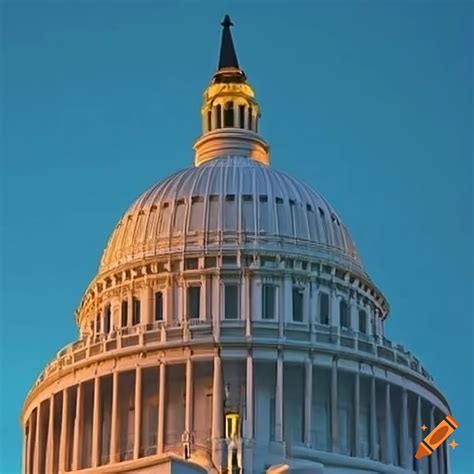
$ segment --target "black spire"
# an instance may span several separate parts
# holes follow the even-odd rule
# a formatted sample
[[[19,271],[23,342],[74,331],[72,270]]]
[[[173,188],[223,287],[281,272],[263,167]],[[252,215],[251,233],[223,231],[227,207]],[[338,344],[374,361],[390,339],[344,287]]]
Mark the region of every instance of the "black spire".
[[[224,19],[221,24],[223,27],[218,69],[226,68],[231,67],[239,69],[239,66],[233,42],[231,34],[230,28],[233,24],[229,16],[230,15],[225,15]]]

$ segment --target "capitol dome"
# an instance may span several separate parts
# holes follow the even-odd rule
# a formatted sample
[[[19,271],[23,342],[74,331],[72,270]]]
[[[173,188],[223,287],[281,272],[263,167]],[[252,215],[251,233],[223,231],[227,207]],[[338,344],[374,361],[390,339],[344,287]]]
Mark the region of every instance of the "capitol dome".
[[[390,306],[366,273],[348,231],[334,209],[313,188],[270,165],[270,147],[258,132],[261,109],[243,71],[239,67],[230,32],[231,20],[226,16],[223,27],[219,66],[203,96],[202,134],[194,144],[194,166],[176,173],[144,192],[127,210],[111,234],[98,270],[86,289],[75,313],[79,339],[61,349],[43,370],[27,396],[22,413],[24,474],[188,473],[237,474],[274,474],[284,472],[303,474],[445,474],[450,471],[446,443],[428,458],[415,459],[424,424],[432,429],[449,414],[449,404],[417,357],[403,346],[388,340],[384,329]]]
[[[349,233],[336,212],[324,198],[309,186],[281,171],[244,156],[228,156],[210,160],[199,166],[179,171],[143,193],[127,210],[113,232],[102,258],[101,271],[113,270],[120,265],[181,250],[186,253],[213,250],[221,248],[258,248],[276,252],[281,251],[312,254],[328,261],[338,261],[345,268],[361,271],[361,264]]]

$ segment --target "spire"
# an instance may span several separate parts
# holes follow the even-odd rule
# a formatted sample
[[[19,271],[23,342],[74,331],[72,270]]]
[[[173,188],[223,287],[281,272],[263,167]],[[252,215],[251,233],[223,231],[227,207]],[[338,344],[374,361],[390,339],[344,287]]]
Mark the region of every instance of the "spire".
[[[223,26],[222,35],[221,45],[218,68],[219,69],[230,67],[234,68],[239,69],[239,66],[233,42],[231,34],[230,28],[233,24],[229,16],[230,15],[225,15],[224,19],[221,24]]]

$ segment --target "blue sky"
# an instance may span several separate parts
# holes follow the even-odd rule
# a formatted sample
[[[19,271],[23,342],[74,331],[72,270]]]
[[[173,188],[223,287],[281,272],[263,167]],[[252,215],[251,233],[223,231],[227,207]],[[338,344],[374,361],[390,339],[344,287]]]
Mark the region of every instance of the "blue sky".
[[[200,5],[196,2],[6,2],[1,3],[2,39],[1,73],[2,120],[0,141],[2,218],[1,317],[1,474],[19,473],[20,441],[19,419],[23,398],[46,362],[63,346],[76,337],[73,312],[94,273],[110,232],[128,205],[145,189],[178,169],[192,165],[192,143],[200,133],[200,108],[202,93],[216,67],[222,15],[229,13],[236,25],[233,32],[239,59],[262,105],[261,133],[271,144],[273,165],[309,182],[334,205],[350,230],[371,276],[389,299],[392,310],[387,327],[388,337],[409,347],[426,365],[451,404],[453,416],[461,423],[454,437],[460,446],[451,454],[454,474],[473,472],[473,384],[472,129],[472,4],[468,2],[223,2]]]

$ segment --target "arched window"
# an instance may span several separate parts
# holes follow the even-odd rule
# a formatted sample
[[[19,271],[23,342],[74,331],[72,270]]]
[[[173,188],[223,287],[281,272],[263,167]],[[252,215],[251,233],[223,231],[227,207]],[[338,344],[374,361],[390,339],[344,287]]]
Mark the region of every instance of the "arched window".
[[[225,104],[224,115],[224,127],[234,127],[234,112],[233,103],[234,102],[230,101]]]
[[[326,325],[330,324],[329,323],[329,295],[325,293],[320,293],[319,300],[319,315],[320,323]]]
[[[96,317],[95,330],[96,334],[100,333],[101,331],[101,316],[99,313]]]
[[[253,130],[253,111],[252,107],[249,107],[248,112],[248,128],[251,130]]]
[[[245,106],[243,105],[239,105],[239,125],[241,129],[244,129],[245,127]]]
[[[126,327],[128,323],[128,302],[127,300],[123,300],[121,304],[121,327]]]
[[[340,326],[345,328],[349,328],[350,326],[348,306],[346,301],[342,299],[341,299],[339,304],[340,322]]]
[[[103,321],[103,331],[104,333],[108,333],[110,332],[111,320],[111,308],[110,304],[107,304],[104,310]]]
[[[361,309],[360,311],[359,309],[359,332],[366,334],[367,332],[367,315],[365,310]]]
[[[140,312],[141,308],[140,301],[137,297],[133,297],[132,316],[132,325],[135,325],[140,324],[141,316]]]
[[[155,293],[155,299],[154,297],[155,306],[154,317],[155,321],[162,321],[163,319],[163,295],[161,291],[159,291]]]
[[[216,106],[216,128],[222,128],[222,107],[220,104]]]

